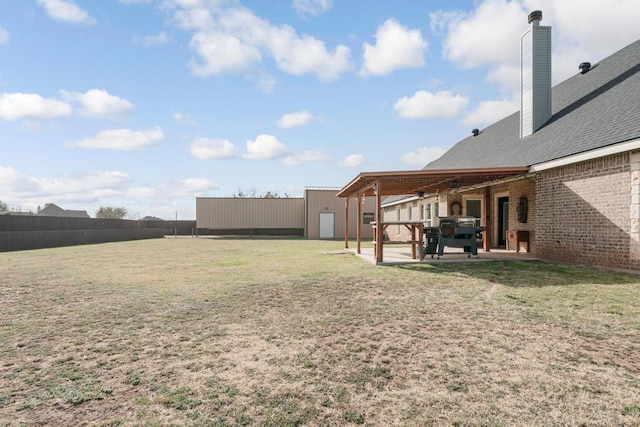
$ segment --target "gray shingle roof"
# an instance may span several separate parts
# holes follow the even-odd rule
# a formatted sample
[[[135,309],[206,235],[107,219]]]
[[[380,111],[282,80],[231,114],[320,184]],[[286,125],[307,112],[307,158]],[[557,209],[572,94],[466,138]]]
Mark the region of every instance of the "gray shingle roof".
[[[478,137],[471,136],[460,141],[440,158],[426,165],[423,169],[443,169],[489,167],[528,166],[631,140],[640,137],[640,39],[596,64],[585,74],[577,74],[552,88],[552,118],[534,134],[521,139],[519,135],[519,111],[482,130]]]
[[[58,206],[53,203],[47,203],[43,209],[39,210],[36,214],[36,216],[48,216],[63,217],[84,218],[88,218],[90,217],[86,211],[87,210],[65,210]]]

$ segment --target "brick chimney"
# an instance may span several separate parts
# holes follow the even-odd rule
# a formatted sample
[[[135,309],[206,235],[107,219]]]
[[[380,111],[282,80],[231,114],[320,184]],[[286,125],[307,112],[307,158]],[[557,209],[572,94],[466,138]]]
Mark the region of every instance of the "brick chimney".
[[[551,26],[539,26],[543,16],[541,11],[532,11],[528,17],[528,21],[531,25],[530,29],[521,36],[521,99],[520,122],[520,138],[533,134],[551,118]]]

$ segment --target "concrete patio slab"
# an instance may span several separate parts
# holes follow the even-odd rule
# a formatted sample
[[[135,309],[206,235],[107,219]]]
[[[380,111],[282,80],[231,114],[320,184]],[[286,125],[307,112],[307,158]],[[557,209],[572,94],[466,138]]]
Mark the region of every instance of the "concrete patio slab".
[[[442,257],[427,255],[422,262],[418,259],[413,259],[411,253],[411,247],[384,247],[383,262],[376,263],[373,251],[373,248],[361,248],[361,253],[357,254],[355,249],[347,249],[357,255],[364,260],[375,265],[392,265],[417,263],[432,264],[463,263],[471,263],[502,260],[514,260],[529,261],[540,260],[528,253],[520,252],[507,251],[503,249],[493,249],[488,252],[478,249],[478,259],[474,256],[469,257],[461,248],[448,248]]]

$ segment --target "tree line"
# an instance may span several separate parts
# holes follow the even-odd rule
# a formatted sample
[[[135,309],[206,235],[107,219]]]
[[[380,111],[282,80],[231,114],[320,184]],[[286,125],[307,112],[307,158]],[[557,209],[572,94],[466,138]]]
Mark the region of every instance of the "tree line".
[[[264,191],[260,191],[254,188],[248,190],[244,190],[240,188],[237,192],[232,194],[232,198],[290,198],[291,196],[286,192],[281,194],[277,190],[275,191],[268,190]]]

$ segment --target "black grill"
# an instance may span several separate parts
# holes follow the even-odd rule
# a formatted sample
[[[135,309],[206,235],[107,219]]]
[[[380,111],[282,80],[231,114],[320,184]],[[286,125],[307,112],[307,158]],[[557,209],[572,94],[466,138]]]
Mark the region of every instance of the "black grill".
[[[437,253],[438,258],[444,255],[444,247],[450,247],[463,248],[464,252],[468,254],[469,258],[472,254],[478,259],[477,239],[482,237],[482,233],[486,227],[475,227],[475,218],[471,217],[440,217],[440,227],[424,227],[424,233],[426,238],[425,255],[430,254],[432,258]]]

